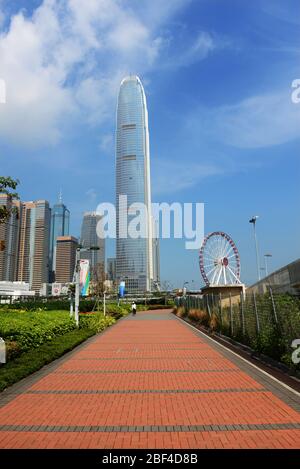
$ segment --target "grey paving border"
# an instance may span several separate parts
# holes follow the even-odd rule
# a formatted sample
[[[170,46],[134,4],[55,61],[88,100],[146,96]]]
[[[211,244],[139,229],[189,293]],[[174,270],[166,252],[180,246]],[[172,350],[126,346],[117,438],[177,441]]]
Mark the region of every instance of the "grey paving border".
[[[212,360],[218,358],[214,356],[207,356],[205,357],[194,357],[196,358],[186,357],[187,358],[181,357],[177,359],[189,360],[191,359],[206,360]],[[98,357],[79,357],[75,359],[78,360],[103,360],[106,358]],[[130,359],[135,359],[133,360],[139,359],[144,360],[150,358],[141,357],[136,357],[134,356],[129,358]],[[160,357],[160,359],[170,359],[167,357]],[[120,358],[116,357],[115,360],[122,360],[122,358]],[[152,357],[152,359],[157,359],[157,357]],[[108,358],[111,359],[113,358]],[[172,359],[174,358],[169,358]]]
[[[162,425],[156,426],[152,425],[142,426],[101,426],[95,425],[85,426],[81,426],[37,425],[0,425],[0,432],[47,432],[56,432],[60,433],[69,432],[81,432],[98,433],[103,432],[107,433],[148,432],[208,432],[245,431],[270,430],[300,430],[300,423],[280,423],[278,424],[229,424],[217,425],[213,424],[209,425]]]
[[[263,393],[267,392],[267,390],[262,388],[228,388],[226,389],[159,389],[136,389],[121,390],[117,389],[105,390],[61,390],[29,390],[23,393],[29,395],[35,394],[44,395],[54,394],[55,395],[76,395],[87,394],[91,395],[98,394],[196,394],[219,393]]]
[[[115,374],[128,374],[159,373],[163,374],[172,373],[216,373],[227,372],[225,373],[232,372],[240,372],[240,369],[228,368],[222,369],[178,369],[144,369],[138,370],[140,369],[124,370],[100,370],[96,369],[80,370],[74,369],[76,370],[70,370],[56,371],[55,374]]]
[[[267,375],[258,368],[253,366],[244,358],[239,357],[237,353],[227,349],[212,338],[201,331],[194,328],[190,324],[174,315],[173,315],[176,320],[190,329],[195,335],[199,337],[224,357],[229,360],[241,370],[251,377],[281,400],[298,412],[300,412],[300,398],[292,391],[279,382],[276,381]]]

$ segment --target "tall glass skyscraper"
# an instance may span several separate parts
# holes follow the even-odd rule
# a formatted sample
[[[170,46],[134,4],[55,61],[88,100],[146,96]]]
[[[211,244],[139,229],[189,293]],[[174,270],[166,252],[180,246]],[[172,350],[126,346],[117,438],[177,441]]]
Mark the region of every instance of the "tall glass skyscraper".
[[[116,275],[117,281],[125,281],[126,289],[131,292],[143,292],[152,290],[153,271],[151,205],[150,166],[148,115],[145,93],[140,79],[134,75],[123,78],[120,87],[117,106],[116,153],[116,207],[117,211],[116,228],[117,239],[116,244]],[[138,213],[131,213],[128,207],[134,203],[144,203],[148,209],[147,214],[142,221],[143,227],[147,233],[147,237],[131,238],[123,234],[123,227],[127,228]],[[127,195],[127,207],[120,203],[120,197]]]
[[[58,203],[54,205],[51,211],[51,220],[50,243],[49,261],[50,269],[50,282],[53,282],[55,277],[56,253],[56,243],[57,237],[61,236],[65,236],[69,235],[69,229],[70,213],[66,206],[63,203],[61,194],[60,194]]]
[[[100,281],[104,280],[105,268],[105,239],[101,237],[98,237],[97,230],[97,226],[102,216],[94,212],[85,212],[82,221],[80,242],[82,247],[88,249],[94,247],[98,247],[98,250],[82,251],[80,255],[81,259],[85,259],[89,260],[90,265],[91,277],[92,280],[96,280],[96,276],[99,282]]]

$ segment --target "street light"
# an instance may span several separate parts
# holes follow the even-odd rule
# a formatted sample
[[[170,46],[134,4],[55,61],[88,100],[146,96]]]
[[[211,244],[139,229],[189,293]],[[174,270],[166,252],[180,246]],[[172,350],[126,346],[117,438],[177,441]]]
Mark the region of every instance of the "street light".
[[[254,232],[255,245],[256,253],[257,270],[258,280],[262,279],[261,278],[260,273],[259,261],[259,257],[258,244],[256,232],[256,222],[259,217],[260,216],[253,216],[248,222],[253,224]]]
[[[182,290],[183,294],[184,297],[185,294],[184,289],[185,285],[189,284],[188,280],[187,282],[186,280],[183,284]]]
[[[266,276],[268,276],[268,271],[267,258],[271,258],[272,256],[272,254],[268,253],[266,254],[264,254],[265,264],[265,268]]]

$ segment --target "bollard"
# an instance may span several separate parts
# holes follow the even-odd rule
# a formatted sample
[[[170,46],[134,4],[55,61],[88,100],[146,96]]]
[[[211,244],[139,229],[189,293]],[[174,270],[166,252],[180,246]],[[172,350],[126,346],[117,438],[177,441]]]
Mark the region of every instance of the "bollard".
[[[0,336],[0,363],[5,364],[6,362],[6,345],[4,339],[3,340]]]

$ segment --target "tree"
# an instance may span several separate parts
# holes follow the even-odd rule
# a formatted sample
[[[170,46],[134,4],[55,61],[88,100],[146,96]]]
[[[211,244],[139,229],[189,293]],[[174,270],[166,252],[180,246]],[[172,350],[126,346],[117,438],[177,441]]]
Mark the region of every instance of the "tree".
[[[98,309],[105,290],[105,278],[106,280],[104,264],[101,262],[96,264],[96,266],[92,269],[91,276],[91,294],[95,296],[96,296],[96,302],[93,309],[99,310]]]
[[[6,177],[0,176],[0,193],[5,194],[9,196],[10,200],[15,199],[19,199],[19,195],[16,191],[16,189],[19,183],[19,180],[15,180],[10,177]],[[16,210],[16,208],[12,206],[8,205],[9,206],[0,205],[0,224],[3,223],[7,222],[13,212],[14,213]]]

